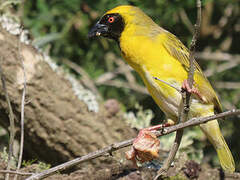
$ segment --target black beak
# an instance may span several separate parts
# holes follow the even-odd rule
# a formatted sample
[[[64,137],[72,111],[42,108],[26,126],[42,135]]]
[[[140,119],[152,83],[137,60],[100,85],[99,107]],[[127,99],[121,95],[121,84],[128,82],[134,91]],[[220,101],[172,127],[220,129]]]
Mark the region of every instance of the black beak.
[[[102,24],[101,25],[98,21],[90,31],[88,34],[88,37],[91,38],[98,36],[103,36],[107,35],[108,31],[108,27],[106,25]]]

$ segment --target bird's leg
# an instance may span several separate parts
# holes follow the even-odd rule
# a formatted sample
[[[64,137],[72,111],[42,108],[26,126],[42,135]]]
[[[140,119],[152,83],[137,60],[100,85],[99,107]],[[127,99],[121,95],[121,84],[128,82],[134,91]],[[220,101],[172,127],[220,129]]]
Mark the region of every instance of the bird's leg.
[[[133,144],[139,140],[139,138],[142,138],[144,134],[148,133],[149,132],[154,132],[158,130],[161,130],[165,127],[171,126],[172,124],[168,122],[167,123],[161,124],[154,126],[153,126],[146,128],[140,130],[137,137],[135,139],[133,143]]]
[[[182,84],[182,89],[185,90],[190,93],[197,95],[198,98],[203,101],[203,98],[199,91],[197,90],[198,89],[193,86],[191,89],[187,79],[185,79]]]

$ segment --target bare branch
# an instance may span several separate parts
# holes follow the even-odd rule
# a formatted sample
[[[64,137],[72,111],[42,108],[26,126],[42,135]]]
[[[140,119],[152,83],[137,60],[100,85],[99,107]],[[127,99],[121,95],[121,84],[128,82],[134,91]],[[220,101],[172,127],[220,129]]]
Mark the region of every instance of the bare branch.
[[[231,89],[240,89],[240,82],[215,82],[214,84],[216,88]]]
[[[95,81],[95,83],[99,85],[105,82],[115,78],[118,74],[122,74],[124,71],[124,69],[129,69],[129,71],[130,71],[134,70],[128,66],[126,63],[125,66],[121,66],[115,69],[113,69],[115,70],[111,72],[107,72],[99,76]]]
[[[84,85],[88,88],[98,96],[98,98],[101,98],[101,96],[98,91],[97,87],[96,87],[94,82],[90,77],[86,71],[78,65],[73,62],[68,60],[69,59],[61,59],[61,63],[62,62],[66,65],[73,69],[76,72],[82,76],[82,79],[81,79]]]
[[[131,139],[117,143],[115,143],[111,145],[99,150],[88,154],[84,156],[80,157],[54,167],[47,170],[42,171],[41,173],[35,174],[25,180],[36,180],[45,178],[51,175],[56,173],[67,169],[71,167],[86,161],[94,159],[100,157],[118,150],[126,147],[132,145],[134,139]],[[216,115],[205,117],[196,118],[190,119],[190,120],[183,123],[180,123],[174,126],[166,127],[162,130],[156,132],[156,136],[160,137],[161,136],[171,133],[184,128],[198,125],[202,123],[208,122],[208,121],[217,119],[225,117],[235,116],[236,115],[240,115],[240,109],[236,109],[228,111]]]
[[[13,156],[13,145],[15,133],[15,131],[14,116],[10,100],[8,94],[6,86],[6,83],[4,75],[0,64],[0,75],[2,83],[3,89],[8,106],[9,115],[10,125],[10,135],[9,148],[8,159],[7,170],[11,169],[10,168],[11,161]],[[9,174],[6,174],[5,180],[8,180],[9,178]],[[2,62],[2,57],[1,60],[0,62]]]
[[[10,174],[15,174],[23,176],[30,176],[35,174],[33,173],[21,172],[17,171],[5,170],[0,170],[0,173],[5,174],[9,173]]]
[[[21,52],[21,43],[19,38],[18,43],[18,58],[21,62],[23,74],[23,81],[24,79],[23,85],[23,89],[21,105],[21,130],[20,147],[19,157],[18,159],[17,172],[20,168],[22,163],[23,150],[24,142],[24,114],[25,102],[26,86],[26,73],[25,69],[24,62]],[[15,175],[14,180],[18,179],[17,178],[17,173],[16,176]],[[21,31],[20,35],[22,33]],[[21,30],[22,32],[22,29]]]
[[[196,52],[195,55],[197,59],[209,60],[220,61],[237,61],[235,60],[239,61],[240,60],[240,56],[239,54],[233,55],[228,53],[218,52]]]
[[[136,80],[134,76],[131,72],[133,69],[123,61],[119,58],[115,58],[113,59],[116,64],[120,67],[122,67],[121,70],[121,74],[125,76],[128,82],[131,83],[135,84],[136,82]]]
[[[137,92],[149,95],[145,87],[142,86],[135,82],[135,79],[131,72],[133,69],[128,65],[121,61],[119,61],[115,60],[115,62],[120,66],[111,72],[107,72],[98,77],[95,81],[96,85],[104,85],[118,87],[131,89]],[[120,80],[112,80],[120,74],[121,74],[125,76],[128,82],[127,82]]]
[[[219,73],[225,71],[229,69],[231,69],[239,65],[240,63],[240,58],[239,60],[235,59],[237,60],[227,62],[223,64],[219,65],[218,65],[216,69],[209,69],[204,72],[204,73],[207,77],[211,76],[216,73]]]
[[[188,75],[188,82],[191,89],[192,87],[194,79],[193,81],[193,79],[195,66],[194,68],[194,59],[196,44],[200,31],[201,19],[201,0],[197,0],[197,21],[194,27],[194,33],[193,38],[190,45],[190,53],[189,57],[190,65],[190,69]]]
[[[112,86],[120,88],[127,88],[135,91],[140,93],[149,95],[148,92],[145,87],[142,86],[134,83],[133,84],[129,83],[119,80],[109,80],[105,82],[100,83],[103,85]]]
[[[115,69],[111,72],[107,72],[98,77],[95,81],[96,85],[104,85],[118,87],[131,89],[137,92],[149,95],[145,87],[144,87],[140,85],[136,82],[135,78],[131,72],[133,69],[128,65],[122,61],[118,58],[114,57],[111,57],[112,61],[114,61],[119,67]],[[120,74],[126,77],[127,82],[120,80],[116,79],[114,80],[112,80]]]
[[[193,25],[189,19],[184,9],[182,7],[179,12],[180,17],[182,21],[190,32],[193,34],[194,33],[194,29]]]

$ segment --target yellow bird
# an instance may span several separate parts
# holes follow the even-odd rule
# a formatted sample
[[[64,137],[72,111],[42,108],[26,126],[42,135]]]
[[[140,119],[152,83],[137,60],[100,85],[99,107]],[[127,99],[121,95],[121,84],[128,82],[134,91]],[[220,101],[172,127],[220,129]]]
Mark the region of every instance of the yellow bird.
[[[165,83],[154,79],[153,77],[156,77],[180,89],[187,78],[189,67],[189,51],[176,36],[159,26],[149,17],[142,11],[138,8],[133,6],[125,5],[123,6],[119,6],[105,13],[101,19],[96,24],[89,33],[89,37],[101,36],[116,40],[120,48],[122,55],[126,62],[136,70],[141,77],[149,92],[157,104],[165,114],[168,120],[176,123],[178,120],[178,111],[181,100],[181,94],[176,90]],[[197,93],[193,94],[189,115],[191,117],[201,117],[213,115],[222,111],[220,102],[215,92],[203,73],[196,61],[194,61],[195,68],[194,79],[194,88]],[[201,129],[213,145],[217,152],[221,166],[226,172],[235,172],[235,164],[231,153],[221,133],[217,119],[200,125]]]

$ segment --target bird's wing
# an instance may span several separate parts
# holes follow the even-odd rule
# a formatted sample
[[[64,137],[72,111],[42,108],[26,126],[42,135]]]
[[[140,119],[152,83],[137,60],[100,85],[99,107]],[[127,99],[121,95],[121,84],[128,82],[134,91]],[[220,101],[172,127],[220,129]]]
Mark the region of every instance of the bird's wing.
[[[180,61],[182,65],[188,73],[189,69],[189,51],[176,36],[168,32],[164,34],[159,35],[164,37],[161,38],[162,40],[163,45],[170,55],[173,56],[176,60]],[[195,72],[194,74],[195,86],[203,97],[204,97],[204,102],[207,103],[213,103],[215,108],[216,112],[222,112],[222,110],[221,105],[217,96],[211,85],[204,75],[200,67],[196,61],[194,59]]]
[[[165,34],[160,35],[166,37],[163,37],[163,45],[166,49],[170,55],[171,55],[176,59],[181,62],[181,63],[188,72],[189,70],[189,51],[176,36],[168,32]],[[194,65],[196,69],[196,71],[202,72],[200,67],[196,61],[194,59]]]

